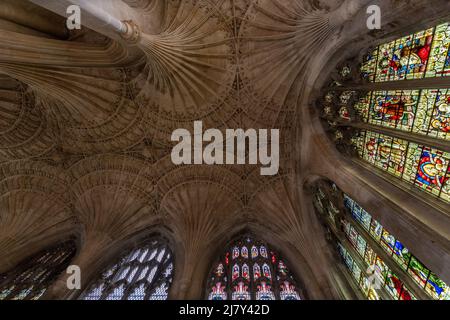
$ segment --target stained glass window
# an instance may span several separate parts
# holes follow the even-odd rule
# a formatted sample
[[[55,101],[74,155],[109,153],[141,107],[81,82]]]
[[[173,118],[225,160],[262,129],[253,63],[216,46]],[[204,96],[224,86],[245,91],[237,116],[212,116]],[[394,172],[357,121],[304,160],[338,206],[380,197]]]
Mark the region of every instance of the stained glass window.
[[[37,300],[42,296],[50,285],[56,281],[57,277],[66,270],[73,258],[76,252],[76,247],[73,241],[66,242],[41,252],[25,262],[22,263],[12,271],[0,276],[0,291],[0,300]]]
[[[355,281],[362,291],[366,297],[370,300],[380,300],[380,297],[378,293],[374,288],[372,281],[369,279],[369,275],[364,272],[353,257],[351,253],[339,242],[337,242],[337,247],[340,254],[344,263],[344,264],[352,275]]]
[[[450,153],[444,152],[440,150],[399,139],[389,136],[369,131],[361,131],[358,137],[352,140],[356,147],[361,158],[381,169],[405,181],[414,185],[420,189],[433,195],[447,202],[450,202]]]
[[[404,284],[392,271],[367,243],[364,238],[349,222],[344,220],[344,229],[346,235],[353,247],[359,255],[362,261],[366,262],[364,271],[366,271],[370,268],[374,268],[375,276],[378,278],[380,285],[384,286],[386,290],[392,297],[394,299],[411,300],[412,298],[411,293]],[[351,255],[348,251],[347,254],[344,258],[347,266],[352,272],[354,274],[355,263],[353,256],[350,260]],[[358,283],[362,288],[365,283],[364,279],[361,277],[356,279]],[[364,292],[369,293],[369,290]]]
[[[448,22],[434,27],[404,36],[388,43],[382,44],[367,54],[361,67],[361,76],[371,82],[395,81],[409,79],[421,79],[425,77],[431,77],[448,76],[450,73],[450,55],[449,51],[450,37],[450,26]]]
[[[356,103],[354,107],[356,111],[364,122],[376,125],[419,134],[445,140],[450,140],[450,89],[425,89],[423,90],[404,90],[378,91],[370,92]]]
[[[174,268],[172,254],[170,248],[163,239],[153,238],[145,241],[139,246],[128,251],[117,261],[105,269],[100,278],[96,282],[92,284],[88,290],[84,292],[81,298],[85,300],[166,300],[168,296],[168,291],[172,282]]]
[[[377,221],[355,201],[348,196],[344,194],[344,204],[349,210],[354,218],[380,245],[405,272],[423,289],[434,299],[446,300],[450,300],[450,289],[438,276],[434,274],[421,263],[418,258],[413,255],[407,248]],[[354,235],[349,234],[349,238],[354,238]],[[352,227],[348,226],[345,230],[348,230]],[[379,231],[372,232],[375,228]]]
[[[208,300],[301,300],[296,286],[296,282],[290,273],[284,261],[277,253],[270,249],[264,242],[255,240],[252,236],[246,235],[238,240],[226,251],[221,259],[215,266],[209,279],[208,286]]]

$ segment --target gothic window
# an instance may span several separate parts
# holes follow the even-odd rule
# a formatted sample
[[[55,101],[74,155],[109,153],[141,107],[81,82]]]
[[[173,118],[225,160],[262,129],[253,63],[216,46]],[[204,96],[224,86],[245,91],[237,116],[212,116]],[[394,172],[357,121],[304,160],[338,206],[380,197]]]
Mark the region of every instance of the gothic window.
[[[118,260],[104,270],[101,277],[80,297],[85,300],[166,300],[173,276],[173,260],[171,251],[168,245],[161,239],[152,238],[143,242],[142,244],[129,250]]]
[[[404,246],[402,242],[386,229],[355,201],[347,195],[343,193],[333,183],[334,191],[329,185],[322,186],[317,189],[315,197],[316,207],[324,218],[330,228],[334,232],[338,250],[347,268],[366,297],[370,299],[380,299],[380,293],[370,288],[367,283],[371,271],[374,275],[390,299],[410,300],[417,299],[411,289],[422,291],[432,299],[441,300],[450,300],[450,289],[438,276],[430,270],[411,252]],[[330,219],[324,208],[332,206],[336,208],[342,207],[342,212],[337,212],[334,219]],[[338,230],[342,229],[345,238],[340,238]],[[407,278],[410,278],[410,288],[405,283]],[[372,238],[377,245],[373,246],[369,244]],[[393,270],[394,266],[400,270],[396,275]],[[337,203],[338,199],[342,199],[342,203]],[[389,257],[383,260],[382,256]],[[339,224],[335,222],[339,219]]]
[[[362,97],[359,102],[354,105],[357,113],[364,122],[379,126],[420,134],[443,140],[450,140],[450,89],[424,89],[422,90],[402,90],[376,91],[370,92]]]
[[[59,275],[66,270],[73,258],[76,252],[76,247],[74,241],[68,241],[52,248],[42,251],[21,264],[12,271],[0,276],[0,300],[36,300],[43,296],[50,285],[54,283]]]
[[[300,296],[297,289],[295,281],[289,271],[283,259],[263,242],[255,240],[252,236],[246,236],[241,238],[230,246],[219,262],[217,262],[209,278],[208,287],[208,300],[300,300]]]
[[[370,83],[366,85],[367,91],[356,90],[344,79],[343,83],[328,89],[320,102],[325,125],[340,151],[356,156],[382,171],[411,185],[423,192],[447,203],[450,203],[450,149],[447,144],[450,139],[450,89],[444,84],[434,88],[422,85],[418,88],[414,88],[426,78],[435,77],[434,81],[439,81],[450,75],[450,23],[445,23],[406,35],[390,42],[379,45],[366,56],[361,66],[361,77]],[[396,89],[396,85],[401,80],[415,80],[419,81],[408,83],[410,88]],[[384,175],[385,179],[395,183],[388,175]],[[391,81],[388,88],[383,82]],[[353,79],[353,83],[357,83],[362,79]],[[407,87],[403,81],[403,87]]]
[[[450,39],[450,23],[445,23],[434,27],[411,34],[405,36],[388,43],[381,44],[367,55],[364,60],[361,70],[363,78],[367,79],[371,82],[395,81],[409,79],[420,79],[426,77],[450,76],[450,53],[449,49]]]

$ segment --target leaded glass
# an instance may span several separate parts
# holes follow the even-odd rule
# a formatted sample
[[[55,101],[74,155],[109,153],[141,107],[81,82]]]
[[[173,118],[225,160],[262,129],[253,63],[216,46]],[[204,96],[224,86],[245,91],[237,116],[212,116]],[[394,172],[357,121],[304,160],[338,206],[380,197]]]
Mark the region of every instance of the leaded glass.
[[[414,125],[413,132],[445,140],[450,140],[450,89],[431,89],[427,90],[422,90],[419,104]]]
[[[173,260],[171,251],[168,245],[164,239],[154,238],[149,238],[141,243],[139,247],[130,249],[115,262],[104,270],[100,278],[96,281],[82,294],[81,299],[86,300],[166,300],[168,296],[168,291],[172,282],[173,274]],[[215,272],[220,275],[221,269],[219,265]]]
[[[424,191],[432,194],[440,198],[445,201],[450,202],[450,153],[414,143],[409,143],[403,140],[370,131],[363,131],[356,136],[354,142],[360,156],[365,160],[377,167],[401,179],[414,185]]]
[[[428,65],[426,76],[429,77],[446,76],[450,75],[450,53],[449,49],[450,41],[450,26],[447,22],[436,27],[435,34],[431,51],[431,55],[429,60]]]
[[[411,131],[413,126],[419,97],[420,90],[397,90],[395,91],[378,91],[374,92],[371,100],[369,116],[369,122],[376,125],[394,128],[405,131]]]
[[[36,300],[42,297],[50,285],[56,281],[58,276],[66,270],[73,258],[76,252],[75,242],[71,240],[64,243],[45,250],[37,254],[26,261],[19,264],[15,269],[0,276],[0,291],[0,300]]]
[[[412,277],[421,287],[425,287],[426,279],[427,281],[430,272],[417,258],[413,257],[412,256],[410,263],[408,271],[411,275]]]
[[[355,201],[344,193],[344,205],[348,208],[356,222],[366,229],[369,233],[392,258],[397,264],[413,278],[418,285],[428,293],[432,298],[442,300],[450,300],[450,292],[448,286],[435,274],[431,272],[397,239],[390,233]],[[399,292],[399,287],[395,285],[396,280],[388,278],[387,280],[392,293],[397,292],[401,300],[415,299],[414,295],[404,286]],[[366,250],[364,256],[360,250],[357,250],[365,260],[368,265],[372,265],[378,258],[376,254],[370,246],[366,245]],[[352,244],[351,238],[358,239],[364,235],[354,234],[354,229],[349,222],[344,221],[344,230]],[[367,223],[370,223],[370,229],[367,229]],[[356,249],[359,249],[357,244]]]
[[[377,126],[386,127],[403,131],[426,135],[435,138],[445,140],[450,140],[450,89],[424,89],[422,90],[403,90],[377,91],[371,92],[354,105],[354,109],[363,121]]]
[[[421,79],[425,77],[433,77],[448,76],[450,73],[450,55],[449,51],[450,35],[450,27],[448,23],[444,23],[432,28],[419,31],[413,34],[406,35],[390,42],[382,44],[370,51],[364,59],[361,68],[361,76],[368,81],[373,82],[395,81],[409,79]]]
[[[275,252],[270,250],[265,243],[254,239],[252,236],[247,235],[236,241],[226,252],[213,270],[208,283],[208,300],[273,300],[277,299],[286,300],[300,300],[300,296],[296,288],[295,281],[289,271],[285,263]],[[229,261],[230,253],[234,260]]]

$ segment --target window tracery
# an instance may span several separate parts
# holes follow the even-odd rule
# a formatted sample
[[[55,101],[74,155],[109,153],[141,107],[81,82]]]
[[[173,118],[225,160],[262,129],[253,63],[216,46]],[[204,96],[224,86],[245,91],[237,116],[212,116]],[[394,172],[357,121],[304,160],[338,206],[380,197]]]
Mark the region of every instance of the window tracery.
[[[360,69],[362,79],[372,84],[379,83],[376,90],[355,90],[346,79],[351,72],[352,64],[347,64],[337,72],[345,82],[330,88],[319,101],[325,126],[338,150],[348,155],[353,155],[394,177],[398,178],[424,192],[450,204],[450,148],[447,143],[450,139],[450,88],[421,88],[395,89],[395,84],[402,80],[421,80],[432,77],[441,78],[450,75],[450,23],[444,23],[399,38],[393,41],[379,45],[365,57]],[[354,79],[353,83],[357,83],[360,79]],[[387,176],[391,183],[396,183]],[[389,87],[384,82],[390,82]]]
[[[140,245],[129,250],[118,260],[104,270],[100,278],[94,283],[82,294],[81,299],[86,300],[166,300],[168,296],[168,291],[172,282],[174,269],[172,253],[167,243],[163,240],[157,238],[153,238],[145,241]]]
[[[398,239],[348,195],[339,190],[335,184],[321,183],[316,189],[314,199],[315,206],[320,213],[328,228],[332,230],[334,235],[334,242],[345,265],[363,293],[369,299],[377,300],[382,298],[384,292],[389,299],[404,300],[418,299],[415,293],[421,292],[434,300],[450,300],[450,290],[447,284],[437,275],[431,271]],[[372,268],[375,275],[381,285],[381,289],[377,290],[370,285],[368,270]]]
[[[208,300],[301,300],[295,282],[284,261],[276,252],[272,250],[263,242],[256,240],[251,236],[248,235],[241,238],[232,245],[227,250],[220,261],[216,264],[209,278],[208,287]]]

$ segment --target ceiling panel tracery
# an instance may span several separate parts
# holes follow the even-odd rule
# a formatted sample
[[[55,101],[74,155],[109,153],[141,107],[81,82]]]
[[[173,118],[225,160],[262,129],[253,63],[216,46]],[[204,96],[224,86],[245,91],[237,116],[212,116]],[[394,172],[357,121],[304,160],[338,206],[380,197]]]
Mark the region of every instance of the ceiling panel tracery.
[[[315,260],[308,237],[315,226],[300,214],[304,208],[296,205],[295,182],[295,170],[304,159],[295,159],[299,149],[309,147],[296,140],[302,129],[302,112],[307,108],[311,79],[318,76],[318,58],[330,56],[344,25],[360,12],[363,0],[358,5],[348,0],[325,1],[281,0],[198,0],[188,1],[124,0],[130,10],[137,10],[143,21],[135,21],[142,31],[139,41],[131,46],[113,39],[94,44],[88,40],[99,36],[91,31],[72,41],[51,39],[9,31],[0,33],[0,158],[1,208],[0,231],[15,226],[6,237],[15,241],[0,239],[0,246],[20,248],[32,238],[45,233],[66,231],[67,221],[90,232],[101,232],[116,240],[161,220],[180,232],[190,251],[200,252],[203,248],[198,239],[206,241],[221,234],[247,212],[248,221],[264,224],[266,220],[275,221],[269,229],[296,244],[298,250]],[[192,129],[194,120],[203,120],[205,128],[248,128],[281,129],[281,174],[273,178],[261,177],[257,166],[201,166],[175,167],[170,160],[172,130],[180,128]],[[24,215],[33,215],[32,221],[23,223]],[[33,206],[37,203],[47,203],[37,209]],[[368,30],[357,30],[363,35]]]

